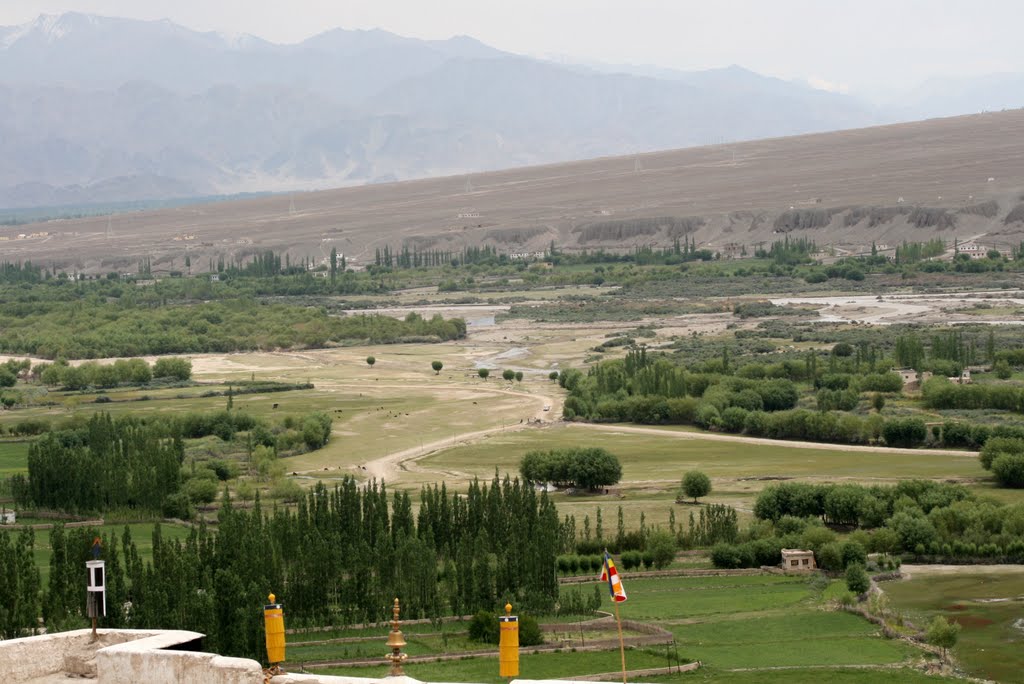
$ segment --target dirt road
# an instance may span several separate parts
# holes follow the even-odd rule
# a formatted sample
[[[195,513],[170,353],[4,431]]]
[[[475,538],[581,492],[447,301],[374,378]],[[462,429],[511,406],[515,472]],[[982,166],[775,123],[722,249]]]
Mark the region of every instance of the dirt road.
[[[910,450],[879,446],[850,445],[815,442],[778,440],[701,432],[687,432],[661,429],[652,427],[594,424],[589,423],[580,423],[575,425],[593,430],[624,433],[652,434],[681,439],[690,439],[737,442],[751,444],[780,446],[792,448],[819,449],[852,452],[870,452],[881,453],[904,452],[917,454],[962,456],[966,458],[976,458],[979,453],[970,451],[937,449],[914,449]]]
[[[399,479],[402,471],[432,472],[442,477],[449,476],[463,476],[469,479],[471,475],[452,471],[430,470],[419,467],[416,462],[431,454],[456,446],[474,443],[492,434],[503,432],[541,427],[553,424],[549,417],[561,414],[561,399],[553,395],[527,393],[497,388],[484,388],[488,392],[511,395],[537,400],[536,409],[531,417],[534,422],[518,423],[456,434],[451,437],[398,451],[362,464],[359,470],[369,478],[374,478],[391,483]],[[545,406],[551,407],[551,411],[544,411]],[[312,473],[316,470],[309,470],[302,473]]]

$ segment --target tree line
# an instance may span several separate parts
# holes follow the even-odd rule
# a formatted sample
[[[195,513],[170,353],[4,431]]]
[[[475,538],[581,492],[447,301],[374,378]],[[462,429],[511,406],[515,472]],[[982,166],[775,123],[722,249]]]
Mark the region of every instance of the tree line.
[[[119,359],[110,364],[101,364],[94,362],[87,362],[73,367],[65,361],[61,360],[51,364],[39,364],[31,370],[42,383],[51,386],[61,386],[69,390],[80,390],[88,387],[109,388],[124,384],[143,385],[155,381],[163,381],[186,382],[192,377],[192,363],[188,358],[165,357],[156,360],[152,366],[143,359]]]
[[[257,469],[285,454],[321,448],[329,441],[332,421],[328,414],[315,412],[300,418],[285,416],[278,425],[239,411],[227,410],[177,415],[136,417],[129,415],[116,418],[104,413],[94,414],[86,423],[49,431],[29,445],[27,477],[18,473],[10,478],[11,493],[20,508],[46,508],[74,513],[131,510],[188,518],[191,504],[211,502],[216,495],[216,482],[232,477],[231,468],[212,463],[209,468],[184,472],[185,440],[215,435],[225,442],[235,441],[240,433],[245,433],[245,443],[240,447],[248,452],[250,461]],[[203,470],[215,471],[208,479]]]
[[[906,554],[935,562],[1024,562],[1024,505],[999,503],[989,499],[978,499],[961,485],[909,479],[894,486],[830,485],[783,483],[766,488],[755,500],[754,513],[759,522],[755,522],[732,543],[721,542],[712,549],[712,560],[718,567],[750,567],[779,564],[781,548],[805,548],[814,551],[818,564],[827,570],[841,571],[851,564],[864,564],[868,552],[887,554]],[[843,540],[827,525],[855,528]]]
[[[0,304],[0,352],[30,354],[47,358],[100,358],[118,356],[128,357],[152,354],[193,353],[292,348],[317,348],[338,341],[364,341],[370,343],[390,343],[406,341],[444,341],[465,337],[466,325],[462,319],[443,319],[439,314],[427,320],[414,312],[402,319],[376,315],[330,316],[324,309],[283,304],[261,304],[251,301],[208,302],[189,305],[138,307],[89,299],[76,301],[54,301],[28,306],[10,302]]]
[[[472,482],[466,495],[452,495],[442,486],[422,489],[418,514],[407,492],[389,493],[384,485],[373,482],[360,487],[351,477],[331,489],[319,483],[292,508],[265,511],[258,499],[250,510],[238,509],[224,496],[215,533],[200,523],[184,541],[165,539],[158,525],[153,534],[153,561],[143,563],[130,533],[104,536],[102,557],[107,561],[108,615],[100,624],[110,627],[188,629],[207,634],[207,649],[229,655],[264,659],[262,619],[258,610],[271,590],[284,602],[291,626],[342,625],[387,620],[394,596],[402,598],[403,618],[431,618],[489,610],[509,600],[526,611],[551,612],[558,598],[555,557],[560,553],[557,511],[546,495],[517,480],[495,478],[490,482]],[[51,534],[50,582],[41,600],[48,630],[84,625],[85,604],[81,569],[88,557],[94,529],[63,530],[58,524]],[[37,611],[28,608],[19,613],[20,632],[34,627]],[[29,532],[21,545],[29,547],[16,558],[30,558]],[[4,534],[0,531],[0,567],[4,567]],[[24,587],[31,587],[31,569],[26,566]],[[5,581],[0,596],[12,585]],[[27,591],[30,603],[37,592]]]

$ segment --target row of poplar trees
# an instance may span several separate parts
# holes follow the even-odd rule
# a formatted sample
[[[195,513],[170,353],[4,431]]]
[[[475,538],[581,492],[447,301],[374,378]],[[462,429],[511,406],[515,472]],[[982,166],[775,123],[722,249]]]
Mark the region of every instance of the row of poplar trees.
[[[293,509],[263,510],[258,500],[250,510],[238,508],[225,496],[215,531],[201,523],[184,539],[166,539],[159,526],[153,532],[153,560],[143,562],[129,531],[103,537],[102,556],[107,561],[108,613],[103,626],[194,630],[208,635],[204,647],[226,655],[263,658],[262,605],[271,591],[284,603],[290,627],[371,623],[387,620],[393,597],[401,598],[403,619],[430,618],[492,610],[508,601],[528,611],[552,611],[558,596],[555,559],[562,549],[557,511],[546,495],[515,479],[472,482],[466,495],[450,495],[444,486],[424,488],[416,516],[408,492],[389,494],[383,483],[360,486],[350,477],[331,490],[320,483]],[[58,525],[50,534],[53,551],[48,586],[37,592],[48,630],[82,627],[85,613],[84,564],[89,558],[95,529],[64,529]],[[14,555],[31,560],[30,531],[23,538],[11,534],[11,543],[22,544],[28,552]],[[35,624],[31,607],[20,614],[21,632]],[[22,586],[32,596],[30,576]],[[8,604],[1,602],[0,621]]]

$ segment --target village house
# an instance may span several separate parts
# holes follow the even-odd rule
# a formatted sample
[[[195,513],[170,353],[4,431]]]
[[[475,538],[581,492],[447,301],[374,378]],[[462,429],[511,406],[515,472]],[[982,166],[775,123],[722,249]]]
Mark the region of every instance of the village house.
[[[963,385],[972,384],[971,370],[965,368],[959,376],[946,377],[951,383]]]
[[[972,259],[978,259],[986,257],[990,248],[972,241],[964,243],[958,245],[956,249],[957,254],[966,254]]]
[[[808,572],[816,570],[816,565],[813,551],[809,550],[789,549],[781,549],[782,562],[781,565],[785,572]]]

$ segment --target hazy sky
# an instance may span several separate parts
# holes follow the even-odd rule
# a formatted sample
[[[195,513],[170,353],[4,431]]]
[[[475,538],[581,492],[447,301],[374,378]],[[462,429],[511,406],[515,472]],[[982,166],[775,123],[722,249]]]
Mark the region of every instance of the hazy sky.
[[[193,29],[255,34],[276,42],[295,42],[330,28],[379,28],[414,37],[443,38],[465,33],[504,50],[541,56],[562,55],[611,63],[649,64],[693,70],[737,63],[759,72],[780,77],[808,79],[822,86],[859,92],[914,84],[935,75],[968,75],[1006,71],[1024,71],[1024,52],[1018,35],[1024,18],[1024,4],[1018,0],[363,0],[13,0],[0,0],[0,25],[21,24],[40,14],[76,11],[144,19],[168,18]]]

